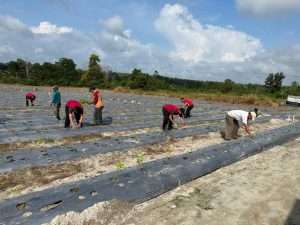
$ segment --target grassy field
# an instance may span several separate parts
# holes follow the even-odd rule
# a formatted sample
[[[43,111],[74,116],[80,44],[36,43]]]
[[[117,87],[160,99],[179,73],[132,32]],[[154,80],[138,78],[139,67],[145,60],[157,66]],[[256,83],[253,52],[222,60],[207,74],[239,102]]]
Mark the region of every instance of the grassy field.
[[[151,95],[171,97],[189,97],[195,99],[200,99],[209,101],[229,103],[230,104],[243,104],[261,106],[265,106],[278,107],[284,99],[276,99],[276,98],[264,95],[258,95],[254,94],[246,95],[238,95],[218,93],[212,94],[214,93],[207,93],[191,91],[175,91],[171,90],[171,91],[164,90],[152,91],[134,90],[122,87],[117,87],[112,90],[116,92],[131,93],[146,95]]]

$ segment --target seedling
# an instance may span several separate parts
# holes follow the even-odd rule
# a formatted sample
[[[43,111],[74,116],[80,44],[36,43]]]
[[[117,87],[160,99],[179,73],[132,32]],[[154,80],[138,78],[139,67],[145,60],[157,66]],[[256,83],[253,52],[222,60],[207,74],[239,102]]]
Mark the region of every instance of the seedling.
[[[90,102],[88,100],[84,99],[80,99],[80,103],[83,104],[90,104]]]
[[[137,164],[140,166],[140,170],[143,171],[145,170],[143,166],[144,158],[144,153],[140,153],[135,157],[137,157],[136,160]]]
[[[118,161],[115,165],[118,170],[121,170],[125,168],[126,166],[124,162],[120,161]]]
[[[140,153],[135,157],[137,157],[136,160],[137,164],[139,165],[143,164],[144,160],[144,153]]]

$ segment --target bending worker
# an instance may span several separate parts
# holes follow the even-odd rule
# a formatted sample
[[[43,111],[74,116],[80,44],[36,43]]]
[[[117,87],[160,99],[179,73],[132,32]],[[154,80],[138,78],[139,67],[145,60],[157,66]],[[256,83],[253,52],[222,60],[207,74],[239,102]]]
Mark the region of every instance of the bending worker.
[[[239,123],[241,123],[243,128],[244,128],[246,133],[251,136],[251,132],[248,124],[250,120],[254,121],[256,118],[258,114],[258,109],[255,108],[254,111],[249,112],[242,110],[233,110],[226,113],[225,124],[226,124],[225,131],[225,140],[237,139],[239,137],[238,132],[240,126]]]
[[[184,118],[188,118],[191,117],[191,110],[193,109],[194,105],[192,99],[186,98],[181,98],[181,102],[184,104],[184,108],[182,109],[184,116]]]
[[[52,95],[51,106],[55,107],[54,108],[54,113],[57,119],[60,120],[61,120],[60,115],[61,99],[61,95],[59,91],[59,89],[56,85],[55,87],[54,85]]]
[[[65,128],[78,128],[82,127],[83,123],[83,108],[79,102],[75,100],[71,100],[66,103],[65,110],[66,115],[65,122]],[[75,120],[77,124],[75,126],[74,121]]]
[[[29,92],[25,95],[26,101],[26,105],[28,108],[29,104],[30,101],[32,107],[33,105],[34,107],[34,102],[36,98],[36,97],[33,93]]]
[[[163,122],[162,129],[165,130],[166,130],[166,127],[169,130],[173,129],[173,126],[176,125],[175,121],[175,117],[178,116],[183,124],[184,126],[184,122],[182,118],[183,117],[183,113],[181,111],[176,105],[170,104],[165,104],[162,109],[163,115]]]
[[[99,125],[102,124],[102,111],[104,107],[104,106],[101,93],[99,92],[101,91],[93,87],[92,86],[89,90],[90,94],[91,92],[92,105],[93,103],[95,107],[94,112],[94,123],[95,125]]]

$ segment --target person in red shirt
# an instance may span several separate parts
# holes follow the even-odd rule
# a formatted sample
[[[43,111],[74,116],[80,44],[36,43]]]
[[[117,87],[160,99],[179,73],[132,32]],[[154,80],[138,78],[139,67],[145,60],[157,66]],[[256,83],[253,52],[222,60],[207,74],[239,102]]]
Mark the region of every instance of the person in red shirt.
[[[29,105],[29,101],[31,104],[31,106],[34,106],[34,102],[36,98],[36,97],[33,93],[29,92],[28,93],[27,92],[25,96],[26,100],[26,105],[28,108]]]
[[[75,100],[70,100],[66,103],[65,110],[66,115],[65,120],[65,128],[73,128],[77,127],[78,128],[82,127],[83,121],[83,108],[79,102]],[[75,127],[74,120],[76,120],[77,124]]]
[[[166,130],[166,127],[169,130],[173,129],[173,126],[176,125],[175,120],[174,122],[175,117],[173,116],[179,116],[179,119],[180,117],[182,122],[183,122],[183,118],[182,120],[183,115],[179,108],[175,105],[171,104],[167,104],[162,107],[163,117],[163,122],[162,129],[165,130]]]
[[[193,109],[194,105],[192,99],[186,98],[181,98],[181,101],[184,105],[184,109],[183,107],[182,111],[184,115],[184,118],[188,118],[191,117],[191,110]]]
[[[102,124],[102,111],[104,107],[104,106],[101,93],[99,92],[101,91],[93,87],[92,86],[89,90],[91,94],[91,98],[92,102],[90,103],[94,104],[95,107],[94,112],[94,123],[95,125],[99,125]]]

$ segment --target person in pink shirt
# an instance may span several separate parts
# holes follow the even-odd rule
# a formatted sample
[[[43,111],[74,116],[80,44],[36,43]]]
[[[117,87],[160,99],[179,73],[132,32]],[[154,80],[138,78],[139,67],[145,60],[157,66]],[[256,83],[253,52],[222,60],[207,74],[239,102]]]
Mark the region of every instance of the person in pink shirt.
[[[182,119],[181,120],[184,124],[182,117],[183,117],[183,113],[181,111],[176,105],[170,104],[166,104],[162,107],[163,117],[163,122],[162,129],[164,130],[168,129],[169,130],[173,129],[173,126],[176,125],[175,120],[174,122],[175,117],[173,116],[180,116],[178,117]]]
[[[181,98],[181,101],[184,105],[184,107],[182,111],[183,111],[184,117],[184,118],[188,118],[191,117],[191,110],[193,109],[194,105],[192,99],[186,98]]]
[[[29,101],[31,104],[31,106],[34,106],[34,102],[36,98],[36,97],[33,93],[29,92],[28,93],[27,92],[25,96],[26,100],[26,105],[28,108],[29,105]]]
[[[83,121],[83,108],[79,102],[75,100],[70,100],[66,103],[65,110],[66,115],[65,122],[65,128],[78,128],[82,127]],[[77,125],[74,124],[74,120],[76,121]]]

